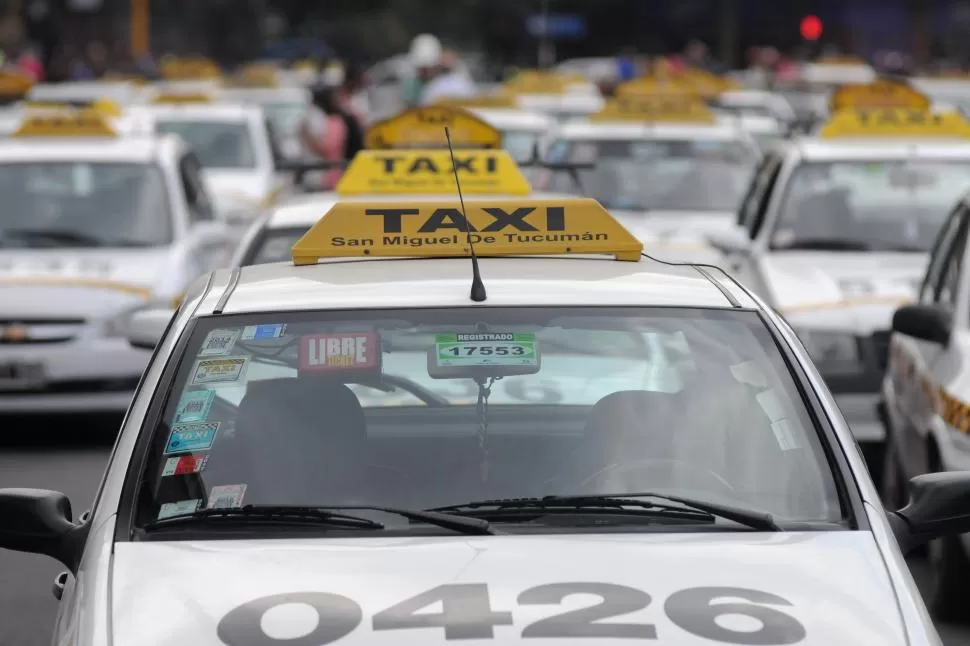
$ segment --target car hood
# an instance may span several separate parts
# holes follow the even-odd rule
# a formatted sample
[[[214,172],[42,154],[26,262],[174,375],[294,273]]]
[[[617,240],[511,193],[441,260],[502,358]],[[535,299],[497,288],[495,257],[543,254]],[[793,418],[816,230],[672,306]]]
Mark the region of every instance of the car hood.
[[[685,262],[717,264],[722,261],[723,255],[708,243],[706,234],[711,231],[730,228],[736,217],[735,213],[725,212],[697,211],[633,211],[612,209],[610,214],[644,244],[644,251],[653,256],[669,262]]]
[[[141,248],[137,249],[47,250],[5,250],[0,253],[0,311],[3,315],[27,318],[64,317],[71,318],[114,310],[134,302],[146,300],[156,293],[164,293],[172,256],[170,248]]]
[[[375,630],[375,614],[442,585],[450,599],[453,636],[489,624],[480,613],[508,613],[496,625],[489,643],[523,643],[523,629],[553,645],[585,643],[576,637],[598,637],[606,624],[639,624],[635,635],[670,646],[708,646],[715,643],[700,634],[720,630],[719,643],[756,644],[760,623],[736,609],[714,622],[711,604],[761,600],[760,615],[790,638],[771,641],[791,644],[800,624],[805,634],[799,645],[893,646],[905,644],[904,630],[887,573],[871,533],[840,531],[811,533],[670,534],[333,539],[229,540],[115,544],[111,602],[113,643],[152,646],[295,643],[395,646],[403,641],[446,643],[442,627]],[[313,593],[330,604],[332,616],[318,620],[330,637],[297,642],[319,624],[316,614],[304,602]],[[441,596],[398,609],[403,619],[442,612]],[[230,614],[237,607],[272,595],[292,595],[281,606],[253,604]],[[603,604],[587,618],[566,611]],[[396,621],[385,612],[379,623]],[[540,620],[561,615],[559,622]]]
[[[222,211],[253,208],[258,209],[261,203],[270,193],[272,181],[272,177],[256,169],[246,170],[236,170],[204,169],[203,176],[206,186],[212,196],[217,208]]]
[[[898,306],[914,298],[925,270],[929,255],[921,253],[782,251],[768,254],[761,259],[761,271],[768,288],[770,302],[795,324],[853,330],[865,333],[889,327],[893,313]]]

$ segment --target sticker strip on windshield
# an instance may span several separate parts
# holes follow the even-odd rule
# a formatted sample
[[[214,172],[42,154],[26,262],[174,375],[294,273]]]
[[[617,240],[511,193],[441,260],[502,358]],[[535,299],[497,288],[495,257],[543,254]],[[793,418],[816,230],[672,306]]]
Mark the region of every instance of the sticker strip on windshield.
[[[206,337],[198,356],[202,357],[211,356],[221,356],[229,354],[233,349],[240,334],[238,330],[212,330]]]
[[[183,393],[177,405],[173,422],[176,423],[203,422],[207,420],[211,407],[215,397],[215,391],[211,390],[202,390],[198,391],[192,391]]]
[[[183,455],[166,459],[161,475],[163,477],[195,474],[203,471],[207,463],[208,455],[194,455]]]
[[[165,449],[164,454],[185,453],[210,449],[214,442],[220,423],[216,422],[200,423],[177,424],[172,426],[172,430]]]
[[[194,499],[161,504],[157,519],[162,520],[171,517],[191,514],[197,511],[201,504],[201,499]]]
[[[249,356],[230,357],[203,359],[198,360],[193,367],[192,385],[219,383],[236,382],[244,380],[249,361]]]
[[[242,506],[243,498],[247,488],[247,484],[240,484],[236,485],[225,485],[213,486],[209,494],[207,508],[212,509],[219,509],[239,507]]]
[[[535,333],[490,332],[488,333],[451,333],[435,335],[435,353],[437,365],[441,367],[510,365],[519,366],[538,366],[538,358],[536,348],[537,342]]]

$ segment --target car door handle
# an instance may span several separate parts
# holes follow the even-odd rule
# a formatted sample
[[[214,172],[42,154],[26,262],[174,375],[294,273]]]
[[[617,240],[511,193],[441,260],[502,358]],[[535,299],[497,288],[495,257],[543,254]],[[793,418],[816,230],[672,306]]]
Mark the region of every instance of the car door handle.
[[[61,600],[65,589],[69,574],[69,571],[61,571],[55,578],[52,587],[52,593],[57,600]]]

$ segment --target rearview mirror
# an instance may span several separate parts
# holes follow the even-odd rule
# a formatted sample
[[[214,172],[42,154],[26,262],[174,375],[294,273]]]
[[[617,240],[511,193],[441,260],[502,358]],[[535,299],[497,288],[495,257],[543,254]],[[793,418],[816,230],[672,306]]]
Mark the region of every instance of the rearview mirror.
[[[892,330],[911,337],[936,343],[944,346],[948,344],[951,331],[951,318],[949,314],[934,306],[915,304],[899,307],[894,314],[892,322]]]
[[[901,549],[904,554],[930,541],[945,536],[970,532],[970,472],[944,472],[921,475],[911,479],[909,486],[912,501],[901,510],[888,513],[890,524]]]
[[[75,525],[71,519],[72,515],[70,503],[65,495],[54,491],[35,489],[0,489],[0,548],[47,555],[56,559],[76,573],[87,532],[88,524]]]
[[[160,308],[154,308],[139,311],[132,315],[128,328],[128,342],[132,347],[140,349],[153,350],[161,340],[175,311],[174,309]]]
[[[704,232],[704,235],[710,245],[724,253],[745,253],[750,249],[751,241],[748,235],[747,230],[739,226],[733,226],[726,229],[717,229]]]

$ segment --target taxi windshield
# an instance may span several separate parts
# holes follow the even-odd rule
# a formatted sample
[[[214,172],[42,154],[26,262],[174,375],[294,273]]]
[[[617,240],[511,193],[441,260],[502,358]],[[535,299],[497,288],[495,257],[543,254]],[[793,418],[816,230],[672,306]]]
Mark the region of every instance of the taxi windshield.
[[[528,130],[505,130],[502,135],[502,147],[509,152],[515,161],[520,162],[525,162],[531,160],[533,156],[535,144],[539,141],[541,134],[537,132]]]
[[[262,506],[305,508],[346,505],[426,509],[483,500],[559,495],[662,493],[771,513],[780,528],[798,521],[833,530],[842,527],[844,509],[817,430],[770,332],[755,312],[669,308],[488,308],[316,311],[200,317],[184,342],[184,355],[150,422],[151,439],[136,525],[215,507]]]
[[[309,107],[307,103],[303,102],[268,102],[261,104],[267,117],[272,124],[275,130],[283,136],[292,136],[298,133],[301,122]]]
[[[256,168],[256,158],[248,125],[243,122],[215,121],[159,120],[155,126],[158,132],[178,135],[193,148],[204,168],[227,169],[249,169]]]
[[[552,172],[544,189],[556,192],[580,192],[599,201],[605,208],[642,211],[660,210],[691,211],[736,211],[753,172],[755,161],[750,151],[741,142],[728,140],[658,140],[560,140],[551,145],[546,157],[550,162],[596,160],[596,168],[578,171],[580,188],[568,173]],[[537,187],[545,182],[537,179]]]
[[[913,160],[818,162],[805,163],[796,168],[788,185],[781,213],[771,241],[772,249],[818,248],[853,251],[928,251],[947,215],[970,184],[970,161],[933,161]]]
[[[142,163],[61,162],[0,163],[0,191],[4,204],[0,217],[0,248],[151,246],[169,244],[173,238],[172,221],[163,173],[156,165]]]
[[[257,236],[241,261],[242,266],[290,261],[292,257],[292,247],[306,232],[309,227],[289,227],[291,228],[265,229]]]

